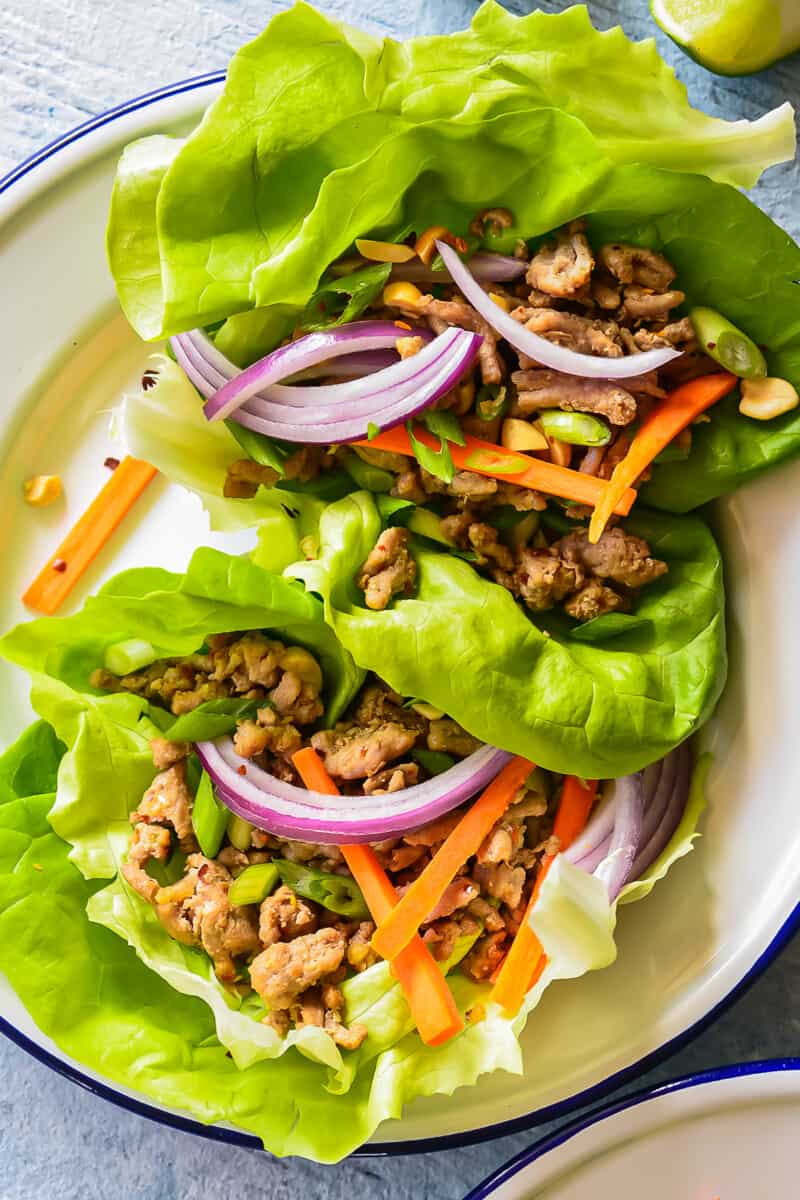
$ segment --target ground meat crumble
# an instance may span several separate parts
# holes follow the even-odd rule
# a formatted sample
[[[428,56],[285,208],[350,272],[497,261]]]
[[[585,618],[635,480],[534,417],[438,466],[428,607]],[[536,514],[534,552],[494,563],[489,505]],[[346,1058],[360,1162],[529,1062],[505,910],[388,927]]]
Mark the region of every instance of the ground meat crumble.
[[[151,905],[169,936],[208,955],[222,984],[242,995],[252,992],[265,1003],[263,1021],[283,1036],[291,1029],[313,1024],[325,1030],[342,1049],[356,1049],[368,1034],[363,1024],[348,1021],[342,982],[379,961],[371,945],[373,922],[341,916],[283,883],[258,904],[234,904],[229,897],[232,883],[248,867],[277,860],[336,875],[348,875],[338,847],[290,841],[253,828],[246,850],[225,840],[214,859],[202,854],[192,826],[194,796],[188,767],[192,744],[155,738],[151,748],[157,773],[129,818],[134,830],[122,877]],[[288,777],[294,778],[288,751],[274,733],[296,745],[314,745],[342,790],[393,791],[427,777],[423,762],[412,757],[417,749],[450,755],[454,760],[472,753],[479,743],[453,720],[426,705],[410,705],[372,676],[343,719],[330,729],[319,728],[321,678],[297,652],[260,632],[216,635],[200,653],[154,664],[145,670],[120,678],[96,671],[92,681],[106,689],[136,692],[173,711],[184,711],[212,679],[228,695],[255,693],[254,699],[266,701],[254,720],[240,720],[236,743],[272,771],[281,761]],[[462,940],[460,969],[475,980],[486,980],[510,945],[548,843],[558,785],[558,779],[537,770],[473,857],[466,863],[422,925],[422,937],[437,962],[450,958]],[[375,853],[400,895],[419,874],[464,813],[459,809],[427,826],[374,845]],[[177,862],[177,878],[163,886],[155,876]],[[250,727],[270,733],[272,740],[265,747]],[[260,724],[262,711],[274,715],[276,724]],[[289,678],[302,668],[306,677],[299,686]]]

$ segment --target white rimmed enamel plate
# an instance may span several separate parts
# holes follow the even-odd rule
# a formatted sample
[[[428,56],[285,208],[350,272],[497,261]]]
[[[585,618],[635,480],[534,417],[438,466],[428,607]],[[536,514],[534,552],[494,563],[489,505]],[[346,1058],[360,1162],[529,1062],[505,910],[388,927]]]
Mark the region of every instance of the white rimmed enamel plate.
[[[800,1126],[800,1058],[737,1065],[680,1079],[621,1100],[581,1117],[515,1157],[470,1193],[466,1200],[643,1200],[757,1200],[786,1200],[797,1195],[797,1133]]]
[[[366,1152],[398,1153],[464,1143],[532,1125],[594,1099],[672,1048],[705,1021],[774,955],[800,920],[800,826],[797,821],[800,745],[796,732],[796,665],[800,658],[800,634],[794,601],[800,570],[800,522],[792,519],[792,493],[800,497],[800,464],[781,469],[718,508],[718,524],[727,552],[728,578],[737,582],[731,605],[732,677],[707,739],[716,756],[710,783],[711,805],[699,851],[677,864],[648,900],[624,910],[618,931],[619,959],[613,967],[579,981],[554,984],[531,1019],[524,1037],[526,1068],[523,1078],[498,1073],[454,1095],[415,1102],[401,1120],[384,1126]],[[0,277],[3,281],[3,393],[0,470],[0,551],[6,583],[0,603],[0,628],[26,617],[18,596],[107,477],[104,458],[121,454],[109,435],[108,414],[125,388],[137,384],[151,348],[139,342],[118,311],[104,255],[104,228],[115,163],[124,143],[147,133],[188,129],[219,89],[218,75],[181,83],[125,105],[72,132],[0,182]],[[198,500],[158,479],[122,525],[63,609],[70,612],[105,578],[125,567],[149,564],[181,569],[199,543],[240,550],[243,542],[210,534]],[[154,1106],[72,1062],[41,1034],[8,985],[0,977],[0,1027],[33,1054],[107,1098],[173,1125],[227,1141],[256,1146],[256,1140],[224,1126],[207,1128],[179,1113]],[[26,680],[0,663],[0,745],[9,743],[29,720]],[[46,510],[31,509],[22,500],[22,482],[32,474],[52,472],[65,480],[66,500]]]

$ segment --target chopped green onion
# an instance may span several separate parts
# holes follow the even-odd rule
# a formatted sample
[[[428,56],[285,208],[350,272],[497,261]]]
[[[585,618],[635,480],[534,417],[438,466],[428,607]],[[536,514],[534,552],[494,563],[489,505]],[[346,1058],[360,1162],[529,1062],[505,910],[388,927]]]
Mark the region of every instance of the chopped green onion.
[[[757,345],[748,336],[715,310],[703,306],[692,310],[689,315],[701,348],[709,357],[740,378],[753,379],[767,376],[767,365],[763,354]]]
[[[482,386],[479,391],[475,410],[478,417],[481,421],[488,422],[505,416],[510,406],[510,396],[507,387],[495,384]]]
[[[488,471],[498,475],[509,474],[520,474],[529,467],[530,461],[504,451],[496,453],[490,450],[478,449],[472,452],[465,461],[465,467]]]
[[[601,446],[607,444],[611,437],[611,430],[603,420],[587,413],[563,411],[559,409],[548,409],[539,413],[538,423],[549,437],[570,444],[588,446]]]
[[[408,422],[406,427],[414,454],[421,467],[448,485],[456,474],[450,450],[446,440],[440,439],[440,449],[435,451],[419,441],[414,435],[412,422]]]
[[[455,764],[455,759],[444,752],[432,751],[421,748],[414,748],[411,752],[412,759],[417,762],[433,777],[452,768]]]
[[[367,436],[370,441],[377,437],[381,431],[379,427],[373,422],[369,422],[367,428]]]
[[[254,828],[252,824],[234,814],[229,814],[229,819],[227,825],[227,831],[228,839],[235,848],[243,852],[250,848],[251,844],[251,835]]]
[[[272,893],[277,885],[280,877],[277,867],[271,862],[250,865],[234,880],[229,889],[228,896],[231,904],[237,906],[260,903]]]
[[[375,493],[388,493],[395,482],[394,476],[389,472],[364,461],[354,450],[347,453],[343,463],[345,469],[359,488]]]
[[[165,729],[163,735],[168,741],[184,741],[195,742],[215,739],[236,729],[238,723],[242,720],[254,717],[260,707],[273,707],[272,702],[266,699],[257,701],[240,697],[238,698],[224,698],[207,701],[199,705],[194,709],[177,717]]]
[[[130,639],[107,646],[104,655],[104,666],[110,672],[118,676],[123,676],[141,669],[155,661],[157,657],[154,647],[148,642],[142,639]]]
[[[207,773],[203,772],[195,795],[192,812],[192,823],[197,840],[204,855],[208,858],[214,858],[220,850],[230,816],[229,810],[217,799],[211,780]]]
[[[370,914],[360,889],[351,876],[323,872],[302,864],[293,863],[286,860],[276,859],[274,863],[284,884],[291,888],[295,893],[345,917],[361,920],[367,919]]]
[[[186,863],[186,856],[181,850],[176,848],[172,853],[168,861],[164,863],[152,858],[145,863],[145,872],[163,888],[170,886],[182,878],[185,873]]]

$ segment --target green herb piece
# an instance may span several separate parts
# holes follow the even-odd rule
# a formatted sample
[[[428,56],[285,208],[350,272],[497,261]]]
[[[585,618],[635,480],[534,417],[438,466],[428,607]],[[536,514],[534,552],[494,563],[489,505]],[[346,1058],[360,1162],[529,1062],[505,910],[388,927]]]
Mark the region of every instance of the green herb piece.
[[[448,441],[460,446],[465,446],[465,438],[460,424],[456,415],[448,410],[439,410],[433,409],[426,412],[423,417],[423,423],[430,432],[444,441]]]
[[[378,436],[381,431],[379,427],[373,422],[369,422],[367,428],[367,432],[368,440],[372,441]]]
[[[227,698],[207,701],[197,706],[194,710],[180,715],[164,730],[163,736],[169,741],[183,741],[194,742],[211,740],[233,731],[241,720],[252,718],[260,707],[269,706],[269,701],[238,698]]]
[[[448,444],[445,440],[440,439],[440,449],[436,451],[421,443],[414,435],[412,422],[408,422],[406,427],[414,454],[420,466],[447,484],[451,482],[455,474],[455,470]]]
[[[276,471],[282,479],[285,474],[285,459],[298,448],[287,446],[278,440],[249,429],[232,420],[226,420],[225,424],[248,457],[260,465],[269,467]]]
[[[355,319],[362,314],[383,289],[391,273],[392,263],[370,266],[341,277],[329,279],[320,286],[308,302],[297,327],[306,332],[318,331],[339,326]]]

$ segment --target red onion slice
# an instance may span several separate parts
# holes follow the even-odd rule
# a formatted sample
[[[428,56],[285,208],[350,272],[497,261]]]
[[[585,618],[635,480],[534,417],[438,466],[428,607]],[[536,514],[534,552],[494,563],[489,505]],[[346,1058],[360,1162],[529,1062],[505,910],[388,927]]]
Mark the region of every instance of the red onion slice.
[[[671,791],[657,827],[647,842],[642,841],[629,875],[632,880],[639,878],[656,860],[668,844],[675,832],[683,815],[688,800],[691,776],[691,754],[688,746],[684,743],[670,757],[675,761],[675,769]]]
[[[268,402],[252,401],[255,412],[250,412],[250,404],[241,410],[232,418],[247,428],[285,441],[320,445],[341,444],[360,440],[367,436],[370,423],[384,431],[413,418],[451,390],[476,358],[481,339],[479,335],[457,330],[458,337],[428,370],[415,375],[413,384],[397,385],[376,397],[362,400],[357,408],[360,414],[338,420],[332,419],[330,408],[323,417],[319,410],[308,413],[283,405],[271,406],[267,411],[277,412],[281,415],[266,417],[260,415]],[[349,388],[351,384],[341,384],[341,388]],[[414,360],[407,360],[403,365],[408,366]]]
[[[311,791],[277,779],[234,751],[232,738],[226,737],[213,742],[198,742],[196,750],[222,801],[233,812],[258,827],[278,836],[324,844],[341,844],[374,842],[421,827],[463,803],[483,789],[513,756],[488,744],[445,772],[414,787],[378,796],[332,796]]]
[[[510,256],[492,252],[479,251],[469,261],[469,269],[474,278],[487,282],[510,282],[518,279],[527,271],[528,262]],[[411,260],[405,263],[393,265],[391,275],[392,280],[402,280],[417,283],[447,283],[447,277],[444,271],[435,271],[418,260]]]
[[[630,875],[639,846],[643,820],[644,792],[642,773],[638,773],[612,780],[608,789],[614,796],[616,814],[614,828],[606,857],[594,871],[594,876],[606,883],[610,901],[614,901]]]
[[[274,384],[315,364],[340,355],[376,349],[393,349],[398,338],[408,336],[408,331],[392,322],[369,322],[356,322],[329,330],[308,334],[273,351],[242,371],[236,373],[205,406],[205,414],[208,420],[220,420],[230,416],[249,399]],[[219,360],[212,360],[214,366],[222,370]]]
[[[443,242],[437,241],[437,248],[452,279],[466,299],[489,324],[518,351],[543,365],[563,373],[589,378],[622,380],[632,378],[661,367],[680,356],[681,352],[667,347],[615,359],[591,356],[573,351],[549,341],[522,325],[491,300],[455,251]]]
[[[247,428],[285,441],[325,445],[355,441],[367,436],[370,423],[386,429],[412,418],[451,390],[476,358],[481,341],[481,336],[453,327],[446,330],[416,355],[368,376],[345,383],[309,388],[297,386],[274,385],[244,403],[232,418]],[[215,394],[223,375],[212,357],[208,354],[208,339],[194,332],[173,337],[172,344],[177,360],[191,382],[204,395]]]

